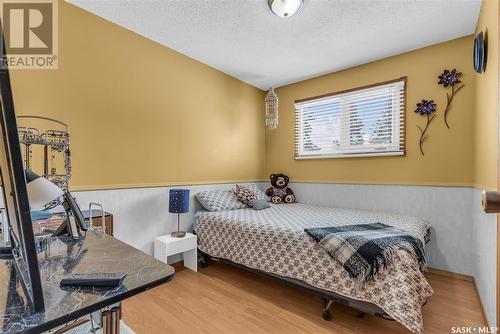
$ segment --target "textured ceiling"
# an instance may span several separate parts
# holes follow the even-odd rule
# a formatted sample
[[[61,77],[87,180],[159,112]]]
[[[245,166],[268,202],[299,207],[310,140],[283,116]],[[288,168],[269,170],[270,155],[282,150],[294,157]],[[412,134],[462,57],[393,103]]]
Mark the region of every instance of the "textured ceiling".
[[[306,0],[301,11],[293,17],[285,19],[276,16],[267,8],[267,0],[175,0],[119,1],[69,0],[69,2],[228,74],[262,89],[267,89],[272,85],[277,87],[372,61],[474,33],[481,3],[481,0],[400,0],[370,1]]]

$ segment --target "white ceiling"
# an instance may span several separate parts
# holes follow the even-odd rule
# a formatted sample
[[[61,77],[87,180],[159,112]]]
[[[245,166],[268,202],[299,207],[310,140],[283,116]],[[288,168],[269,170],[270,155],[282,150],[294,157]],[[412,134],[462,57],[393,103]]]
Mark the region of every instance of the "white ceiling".
[[[372,61],[474,33],[481,4],[481,0],[363,0],[306,0],[301,11],[293,17],[285,19],[276,16],[267,8],[267,0],[132,0],[103,0],[70,0],[67,1],[195,59],[261,89],[267,89],[272,85],[277,87]]]

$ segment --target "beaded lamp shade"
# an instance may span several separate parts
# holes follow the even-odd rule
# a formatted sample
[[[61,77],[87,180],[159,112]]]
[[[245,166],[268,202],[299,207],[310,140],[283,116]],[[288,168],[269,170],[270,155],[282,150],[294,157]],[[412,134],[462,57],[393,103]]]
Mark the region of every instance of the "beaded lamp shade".
[[[274,88],[271,88],[268,93],[265,99],[265,106],[266,112],[265,119],[265,123],[268,128],[273,129],[277,128],[278,122],[278,98],[274,91]]]

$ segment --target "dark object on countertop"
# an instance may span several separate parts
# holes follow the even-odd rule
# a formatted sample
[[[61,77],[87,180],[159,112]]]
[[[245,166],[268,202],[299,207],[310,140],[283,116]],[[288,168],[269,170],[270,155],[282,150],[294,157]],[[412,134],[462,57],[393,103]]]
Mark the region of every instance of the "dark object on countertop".
[[[61,280],[60,285],[75,286],[85,286],[108,287],[115,287],[122,284],[123,281],[128,274],[124,272],[119,272],[117,273],[74,273],[66,276]]]

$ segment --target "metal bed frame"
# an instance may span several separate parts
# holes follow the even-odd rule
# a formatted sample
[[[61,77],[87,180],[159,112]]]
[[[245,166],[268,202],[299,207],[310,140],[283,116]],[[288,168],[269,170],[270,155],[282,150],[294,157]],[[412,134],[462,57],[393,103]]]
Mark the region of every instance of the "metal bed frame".
[[[248,267],[244,265],[222,258],[213,257],[205,253],[198,249],[198,260],[201,264],[201,268],[205,268],[213,261],[224,263],[265,277],[269,277],[292,286],[320,296],[323,300],[322,315],[323,319],[328,321],[331,320],[331,312],[329,310],[333,303],[336,303],[354,308],[361,312],[357,317],[363,317],[364,313],[369,314],[388,320],[393,321],[395,320],[383,310],[375,304],[350,298],[331,291],[318,288],[299,280]],[[429,243],[431,239],[431,232],[429,228],[425,236],[425,244]]]
[[[333,303],[336,303],[354,308],[362,312],[357,316],[362,318],[365,313],[380,317],[389,320],[394,321],[384,310],[372,303],[353,299],[336,293],[331,291],[325,290],[318,288],[299,280],[282,276],[256,269],[222,258],[213,257],[205,253],[198,249],[198,257],[202,267],[205,268],[213,261],[227,264],[265,277],[269,277],[285,283],[289,285],[309,292],[320,296],[323,300],[323,306],[321,310],[323,319],[328,321],[331,320],[331,312],[329,310]]]

